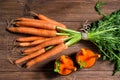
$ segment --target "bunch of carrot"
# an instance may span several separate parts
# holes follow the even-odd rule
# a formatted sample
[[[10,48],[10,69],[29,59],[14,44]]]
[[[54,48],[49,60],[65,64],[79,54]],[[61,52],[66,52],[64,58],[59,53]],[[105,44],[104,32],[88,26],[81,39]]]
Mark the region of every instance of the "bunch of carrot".
[[[26,64],[26,68],[28,68],[32,66],[49,58],[57,54],[66,49],[73,44],[77,42],[82,38],[80,37],[76,38],[77,35],[80,35],[81,34],[77,32],[66,28],[67,27],[63,24],[55,21],[41,14],[37,14],[32,12],[33,16],[38,18],[27,18],[24,17],[15,19],[12,24],[12,26],[7,28],[8,31],[16,33],[28,34],[30,36],[26,37],[21,37],[16,39],[16,41],[20,42],[17,44],[22,47],[31,47],[22,51],[22,53],[26,56],[24,56],[21,58],[14,61],[15,64],[21,63],[22,62],[28,60]]]

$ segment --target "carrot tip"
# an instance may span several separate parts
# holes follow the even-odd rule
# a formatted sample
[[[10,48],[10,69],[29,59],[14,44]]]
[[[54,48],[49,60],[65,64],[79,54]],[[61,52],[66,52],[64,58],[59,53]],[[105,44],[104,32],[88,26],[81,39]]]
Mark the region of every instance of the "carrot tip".
[[[23,56],[27,55],[22,53],[22,52],[18,53]]]
[[[21,66],[17,64],[15,65],[20,68],[21,68]]]
[[[29,69],[31,67],[27,65],[23,66],[27,69]]]
[[[20,18],[16,19],[15,18],[14,23],[22,20],[18,19]]]
[[[12,62],[15,64],[17,64],[16,60]]]
[[[102,55],[98,54],[98,58],[102,57],[100,56]]]
[[[34,16],[38,16],[38,14],[32,11],[28,12]]]
[[[14,61],[11,60],[9,56],[8,59],[11,64],[14,64]]]
[[[74,70],[75,71],[78,69],[75,67]]]

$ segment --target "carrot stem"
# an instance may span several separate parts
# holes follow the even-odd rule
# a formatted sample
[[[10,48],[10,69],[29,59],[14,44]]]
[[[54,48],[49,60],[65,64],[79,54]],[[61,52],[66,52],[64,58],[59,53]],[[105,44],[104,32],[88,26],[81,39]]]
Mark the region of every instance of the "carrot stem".
[[[71,34],[65,33],[59,33],[59,32],[55,34],[58,36],[69,36]]]
[[[82,33],[74,30],[69,29],[65,28],[64,28],[57,26],[56,29],[61,31],[66,32],[71,34],[75,34],[76,33],[80,34]]]
[[[80,41],[81,39],[81,35],[77,34],[78,35],[74,35],[74,37],[69,40],[69,41],[65,43],[65,45],[70,46]]]

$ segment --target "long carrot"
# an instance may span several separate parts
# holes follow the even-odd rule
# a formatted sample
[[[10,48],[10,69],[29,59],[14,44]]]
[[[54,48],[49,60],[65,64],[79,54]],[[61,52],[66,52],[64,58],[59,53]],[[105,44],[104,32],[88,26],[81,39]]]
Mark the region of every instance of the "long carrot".
[[[14,20],[15,22],[20,21],[34,21],[32,22],[37,21],[41,21],[36,19],[31,18],[27,18],[21,17],[22,18],[18,18]]]
[[[35,36],[32,36],[28,37],[21,37],[16,39],[16,41],[22,42],[35,41],[40,39],[44,39],[44,37]]]
[[[21,58],[14,61],[16,62],[13,63],[17,64],[22,62],[33,58],[38,56],[39,55],[40,55],[45,52],[45,51],[44,47],[43,49],[41,49],[35,52]]]
[[[64,42],[64,38],[65,40],[66,36],[57,36],[55,37],[54,37],[49,40],[44,42],[37,46],[30,48],[27,49],[22,52],[26,52],[25,53],[33,52],[40,49],[48,46],[53,45],[59,44]]]
[[[10,30],[9,31],[17,33],[21,33],[34,35],[41,36],[51,37],[56,36],[56,31],[55,30],[51,30],[39,29],[34,28],[22,27],[10,27],[6,29]]]
[[[34,46],[39,44],[48,40],[50,40],[50,38],[42,38],[44,39],[39,39],[32,42],[26,42],[18,43],[18,45],[22,47],[29,46]]]
[[[49,50],[43,54],[27,62],[26,67],[26,68],[30,68],[32,66],[36,64],[49,58],[53,56],[66,49],[67,49],[67,46],[63,43],[62,43],[58,45],[53,48],[54,49]]]
[[[38,21],[36,20],[33,21],[33,20],[29,21],[19,21],[14,24],[17,26],[22,26],[29,27],[33,27],[45,29],[55,30],[57,25],[56,25],[52,23],[51,23],[41,20]]]
[[[56,21],[45,16],[41,14],[36,14],[35,12],[31,12],[31,14],[32,14],[37,17],[38,17],[38,19],[44,20],[52,23],[64,28],[66,28],[66,26],[64,24],[57,22]]]

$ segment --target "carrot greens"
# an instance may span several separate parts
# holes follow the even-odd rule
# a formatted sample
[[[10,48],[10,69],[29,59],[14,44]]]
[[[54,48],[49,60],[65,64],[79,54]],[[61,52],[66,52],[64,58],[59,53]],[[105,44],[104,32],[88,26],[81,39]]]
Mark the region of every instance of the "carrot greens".
[[[84,34],[88,35],[85,37],[87,37],[86,39],[92,42],[98,47],[101,54],[101,58],[102,56],[103,60],[107,60],[108,59],[111,63],[115,64],[115,69],[113,73],[113,75],[118,71],[120,71],[120,63],[119,65],[120,61],[120,10],[117,11],[112,13],[112,14],[104,16],[102,19],[92,23],[90,29],[86,31],[85,32]],[[65,29],[64,31],[64,29],[60,27],[59,29],[63,31],[71,34],[71,36],[73,35],[74,37],[67,42],[65,43],[70,46],[74,44],[72,43],[76,43],[80,41],[84,35],[82,35],[82,32],[74,31],[69,29]]]
[[[101,53],[101,57],[105,60],[107,59],[111,62],[115,64],[115,69],[113,74],[114,74],[118,71],[120,71],[120,63],[119,65],[120,61],[120,10],[119,10],[115,12],[110,15],[105,16],[102,20],[99,20],[95,22],[92,24],[92,28],[88,31],[88,40],[89,40],[96,44],[96,45],[99,49]]]
[[[103,14],[101,10],[101,6],[105,4],[106,4],[106,2],[102,2],[98,1],[95,7],[95,8],[99,15],[102,15]]]

